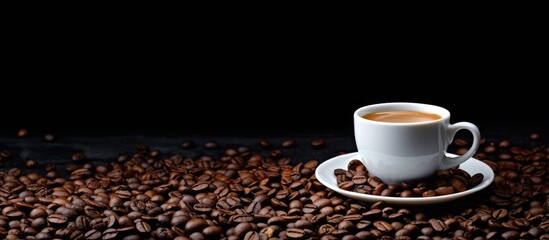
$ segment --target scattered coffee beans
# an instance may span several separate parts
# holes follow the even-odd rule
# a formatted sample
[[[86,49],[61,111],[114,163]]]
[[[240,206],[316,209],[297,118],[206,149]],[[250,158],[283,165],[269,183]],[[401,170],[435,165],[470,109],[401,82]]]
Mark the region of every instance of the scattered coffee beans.
[[[493,142],[485,141],[476,155],[497,173],[493,184],[482,191],[446,204],[418,207],[393,206],[382,202],[371,203],[352,200],[342,196],[320,184],[314,174],[319,161],[313,160],[292,164],[290,156],[286,156],[296,142],[279,145],[285,150],[271,148],[270,140],[260,139],[258,150],[248,146],[233,146],[221,150],[218,142],[208,141],[203,146],[211,155],[188,156],[178,155],[166,155],[143,144],[136,145],[137,152],[121,154],[113,162],[96,165],[76,160],[66,168],[69,177],[64,177],[56,165],[46,165],[46,174],[27,173],[16,167],[0,172],[0,239],[170,239],[371,239],[547,239],[549,235],[549,169],[548,160],[549,148],[541,145],[528,148],[517,146],[505,139]],[[362,163],[358,160],[349,162],[347,169],[334,171],[339,187],[361,193],[398,197],[429,197],[451,194],[467,190],[479,184],[484,177],[480,174],[469,174],[456,168],[438,172],[430,178],[414,184],[386,184],[368,172]],[[0,160],[14,159],[11,151],[0,151]],[[314,139],[309,146],[316,148],[324,145],[324,140]],[[468,146],[468,141],[461,139],[454,141],[457,148]],[[180,146],[186,149],[197,147],[189,140]],[[219,157],[213,157],[216,150]]]

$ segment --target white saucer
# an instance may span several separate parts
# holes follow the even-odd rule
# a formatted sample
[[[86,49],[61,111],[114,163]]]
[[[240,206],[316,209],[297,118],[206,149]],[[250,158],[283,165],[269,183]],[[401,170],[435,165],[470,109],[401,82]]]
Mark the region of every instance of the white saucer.
[[[460,169],[462,169],[469,173],[471,176],[477,173],[482,173],[484,177],[483,181],[473,188],[465,191],[447,195],[430,197],[412,197],[408,198],[400,197],[390,197],[366,194],[359,193],[345,190],[339,188],[334,173],[335,169],[346,169],[349,162],[354,159],[360,159],[360,155],[356,152],[335,157],[327,160],[319,165],[315,171],[316,177],[319,181],[327,187],[345,196],[358,200],[372,202],[382,201],[393,204],[410,205],[424,205],[441,203],[451,201],[471,194],[481,190],[489,186],[494,179],[494,173],[490,167],[483,162],[473,158],[471,158],[460,165]]]

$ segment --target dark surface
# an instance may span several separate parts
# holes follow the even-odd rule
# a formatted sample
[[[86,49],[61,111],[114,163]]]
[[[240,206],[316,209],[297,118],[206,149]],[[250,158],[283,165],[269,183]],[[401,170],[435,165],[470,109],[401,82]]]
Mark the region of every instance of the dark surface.
[[[222,150],[227,147],[249,146],[266,154],[273,149],[282,149],[284,155],[292,157],[293,163],[304,162],[312,159],[316,159],[322,162],[342,152],[351,152],[356,151],[354,138],[350,136],[341,136],[329,134],[290,135],[283,137],[261,136],[233,137],[193,135],[181,136],[124,136],[102,137],[80,137],[67,134],[59,134],[52,143],[45,141],[41,135],[33,135],[23,138],[10,137],[6,138],[0,138],[0,151],[7,149],[14,153],[14,157],[4,161],[4,167],[0,167],[0,170],[6,170],[13,167],[18,167],[24,169],[24,160],[29,159],[37,160],[38,166],[28,171],[41,171],[49,162],[63,167],[75,162],[70,158],[74,152],[83,152],[89,159],[79,164],[89,162],[100,164],[115,161],[119,153],[132,153],[136,151],[136,144],[141,143],[147,144],[151,149],[157,149],[166,155],[178,153],[187,157],[196,157],[204,154],[218,157],[222,155]],[[532,142],[527,138],[530,132],[516,127],[515,132],[495,131],[481,131],[482,135],[487,139],[488,143],[496,143],[502,139],[510,139],[514,144],[526,147],[534,145],[547,145],[547,135],[541,135],[540,139]],[[310,146],[310,142],[316,138],[324,138],[326,143],[323,148],[316,149]],[[288,138],[296,139],[297,146],[290,148],[282,148],[282,141]],[[204,143],[214,139],[220,147],[212,150],[204,148]],[[267,149],[260,147],[259,140],[266,137],[273,146]],[[188,140],[192,140],[196,146],[189,149],[181,149],[181,144]],[[460,132],[457,137],[468,138],[467,134]],[[454,148],[450,148],[450,153]]]

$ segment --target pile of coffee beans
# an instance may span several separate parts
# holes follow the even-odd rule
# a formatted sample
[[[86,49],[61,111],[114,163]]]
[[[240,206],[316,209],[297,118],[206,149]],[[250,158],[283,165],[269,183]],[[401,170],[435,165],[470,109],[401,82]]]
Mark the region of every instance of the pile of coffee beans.
[[[218,156],[203,155],[190,157],[177,154],[165,154],[144,144],[137,144],[135,153],[118,155],[111,163],[93,164],[83,155],[75,153],[72,163],[65,169],[70,173],[66,177],[56,165],[45,165],[45,175],[16,168],[0,172],[0,239],[179,239],[345,239],[549,239],[549,167],[548,162],[549,146],[520,147],[507,140],[485,141],[476,156],[490,166],[496,174],[494,182],[491,186],[473,195],[445,204],[421,207],[389,205],[383,202],[369,203],[349,199],[322,185],[313,174],[320,161],[314,160],[296,163],[286,154],[290,149],[304,147],[289,138],[284,145],[265,139],[249,146],[226,146],[212,140],[201,146],[191,141],[183,142],[180,147],[212,149],[224,152]],[[472,176],[461,183],[464,173],[453,168],[443,179],[459,179],[460,186],[447,181],[455,192],[475,184]],[[321,149],[330,140],[316,139],[307,148]],[[380,195],[402,195],[403,191],[395,190],[377,189]],[[360,165],[353,164],[343,176],[352,181],[356,175],[347,176],[347,172],[357,171]],[[369,179],[357,178],[353,184],[368,183],[375,189]],[[10,152],[2,152],[0,156],[7,161],[12,157]],[[457,148],[465,148],[468,142],[464,140]],[[409,187],[415,195],[414,189],[422,186]]]
[[[366,168],[360,160],[355,159],[348,162],[348,170],[340,169],[335,169],[334,172],[337,182],[339,188],[360,193],[393,197],[431,197],[451,194],[465,191],[474,187],[481,183],[484,178],[483,173],[477,173],[472,176],[464,170],[457,168],[448,169],[439,171],[432,176],[415,183],[386,184],[377,177],[368,172]]]

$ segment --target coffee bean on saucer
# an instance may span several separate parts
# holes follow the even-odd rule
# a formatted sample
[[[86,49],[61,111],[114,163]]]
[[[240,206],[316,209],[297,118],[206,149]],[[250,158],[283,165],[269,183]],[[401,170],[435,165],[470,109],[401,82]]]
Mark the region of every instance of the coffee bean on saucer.
[[[356,159],[351,161],[347,164],[348,170],[340,169],[335,169],[334,174],[339,187],[343,189],[357,192],[367,194],[398,197],[432,197],[452,194],[458,192],[463,192],[476,186],[482,182],[484,178],[483,174],[477,173],[472,177],[466,171],[457,168],[437,171],[433,176],[425,181],[419,181],[415,187],[405,183],[388,185],[378,178],[374,176],[367,177],[367,170],[361,161]]]

